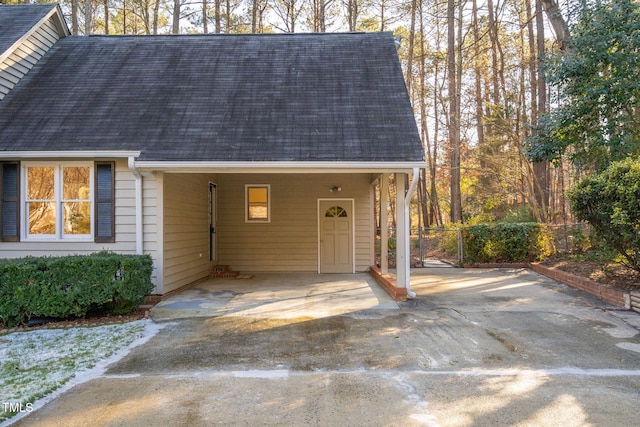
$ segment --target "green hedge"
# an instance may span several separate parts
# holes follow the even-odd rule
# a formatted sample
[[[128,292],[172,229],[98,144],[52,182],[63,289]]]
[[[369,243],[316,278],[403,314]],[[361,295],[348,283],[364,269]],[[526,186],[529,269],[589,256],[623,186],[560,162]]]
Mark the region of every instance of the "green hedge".
[[[115,314],[121,314],[133,311],[154,288],[151,281],[152,259],[146,255],[122,255],[104,252],[83,256],[79,255],[60,257],[30,257],[8,260],[0,260],[0,324],[10,327],[18,325],[33,317],[49,317],[56,318],[81,317],[92,311],[104,311]]]
[[[544,224],[534,223],[496,223],[498,224],[468,226],[461,229],[464,246],[464,262],[469,264],[495,262],[527,262],[541,259],[554,253],[555,251],[552,234]]]

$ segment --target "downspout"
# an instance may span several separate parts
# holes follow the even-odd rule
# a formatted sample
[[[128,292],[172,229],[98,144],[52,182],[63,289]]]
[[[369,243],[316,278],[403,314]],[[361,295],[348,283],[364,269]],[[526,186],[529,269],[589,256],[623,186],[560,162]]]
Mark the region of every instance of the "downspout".
[[[136,254],[140,255],[144,254],[143,217],[143,205],[142,201],[143,197],[142,184],[142,176],[135,166],[135,156],[128,156],[128,166],[135,179],[135,224],[136,246]]]
[[[413,168],[413,172],[412,181],[406,194],[404,199],[405,207],[404,211],[405,219],[406,233],[409,237],[407,240],[409,248],[406,254],[410,254],[410,226],[409,228],[410,220],[410,206],[411,200],[416,189],[419,179],[419,168]],[[407,292],[407,296],[414,299],[416,295],[410,288],[410,256],[405,256],[405,267],[407,272],[406,277],[406,281],[405,285]]]

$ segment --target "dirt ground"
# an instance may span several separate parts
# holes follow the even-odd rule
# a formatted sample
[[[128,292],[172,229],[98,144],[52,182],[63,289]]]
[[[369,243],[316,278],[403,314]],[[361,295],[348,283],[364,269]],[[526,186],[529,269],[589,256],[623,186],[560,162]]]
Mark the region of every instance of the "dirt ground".
[[[596,282],[631,291],[640,291],[640,273],[619,264],[613,263],[606,263],[595,261],[575,261],[563,259],[555,259],[551,258],[541,262],[541,264],[582,277],[587,278]]]

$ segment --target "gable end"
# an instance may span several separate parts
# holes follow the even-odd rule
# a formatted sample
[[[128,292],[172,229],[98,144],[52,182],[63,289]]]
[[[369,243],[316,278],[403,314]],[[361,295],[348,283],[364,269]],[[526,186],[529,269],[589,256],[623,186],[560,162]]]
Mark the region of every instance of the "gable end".
[[[0,100],[2,100],[9,92],[58,40],[63,37],[69,35],[69,31],[63,19],[58,7],[53,7],[51,11],[4,52],[0,52]],[[1,14],[5,10],[15,6],[4,6],[0,11]]]

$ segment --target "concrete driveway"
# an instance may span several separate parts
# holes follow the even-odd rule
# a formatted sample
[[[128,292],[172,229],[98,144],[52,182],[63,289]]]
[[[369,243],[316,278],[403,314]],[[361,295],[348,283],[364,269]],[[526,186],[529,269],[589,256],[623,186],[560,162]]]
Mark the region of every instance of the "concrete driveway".
[[[80,384],[17,423],[32,426],[203,426],[218,425],[241,426],[526,426],[637,426],[640,395],[640,316],[634,313],[615,311],[609,306],[527,270],[430,268],[412,271],[412,287],[419,297],[405,303],[390,303],[365,276],[336,277],[312,288],[292,286],[295,276],[273,281],[274,290],[251,288],[271,280],[263,277],[200,287],[200,297],[212,292],[227,302],[192,308],[179,296],[157,310],[182,310],[183,316],[155,311],[154,316],[165,327],[146,344],[136,348],[99,378]],[[331,289],[320,302],[322,309],[313,306],[322,289]],[[223,315],[209,318],[202,310],[206,308]],[[197,316],[185,317],[185,310],[200,310]],[[347,287],[354,280],[359,291]]]

